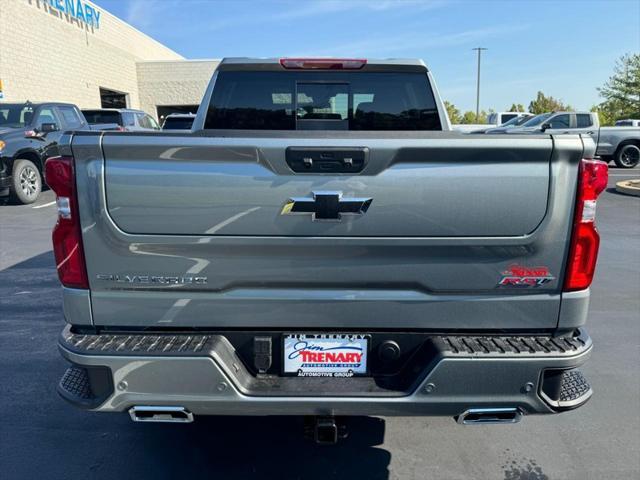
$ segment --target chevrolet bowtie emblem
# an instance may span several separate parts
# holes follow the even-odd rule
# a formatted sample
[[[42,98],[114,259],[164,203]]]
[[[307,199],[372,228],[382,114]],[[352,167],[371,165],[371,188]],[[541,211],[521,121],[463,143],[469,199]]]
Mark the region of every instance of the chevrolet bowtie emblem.
[[[372,198],[355,198],[343,197],[341,192],[331,192],[312,192],[312,198],[306,197],[296,197],[288,199],[281,211],[281,215],[311,214],[313,220],[336,221],[340,221],[343,215],[362,215],[367,211],[372,202]]]

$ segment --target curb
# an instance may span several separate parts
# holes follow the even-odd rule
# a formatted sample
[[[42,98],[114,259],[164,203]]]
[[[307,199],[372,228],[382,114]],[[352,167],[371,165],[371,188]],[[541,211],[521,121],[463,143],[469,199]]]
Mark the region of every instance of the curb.
[[[634,179],[630,180],[621,181],[616,183],[616,190],[620,193],[636,196],[640,196],[640,179]]]

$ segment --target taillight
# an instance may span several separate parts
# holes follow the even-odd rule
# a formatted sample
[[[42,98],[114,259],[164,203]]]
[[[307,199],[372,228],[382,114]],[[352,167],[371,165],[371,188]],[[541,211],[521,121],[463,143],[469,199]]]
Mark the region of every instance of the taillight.
[[[313,58],[281,58],[280,61],[281,66],[287,69],[326,69],[355,70],[363,68],[367,64],[367,59],[349,59]]]
[[[599,160],[583,159],[580,164],[575,212],[567,268],[564,285],[564,291],[582,290],[588,287],[592,282],[599,248],[600,238],[594,223],[595,219],[597,196],[606,188],[608,181],[608,167],[606,163]]]
[[[82,242],[80,222],[77,201],[73,157],[50,157],[45,164],[45,178],[48,185],[57,195],[56,201],[58,209],[58,218],[52,234],[53,246],[58,275],[62,284],[67,287],[88,289],[88,282]]]

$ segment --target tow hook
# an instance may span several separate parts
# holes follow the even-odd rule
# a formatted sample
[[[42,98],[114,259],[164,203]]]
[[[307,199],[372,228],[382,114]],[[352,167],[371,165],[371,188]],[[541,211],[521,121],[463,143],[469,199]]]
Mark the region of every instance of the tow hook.
[[[305,417],[304,428],[304,435],[306,439],[312,440],[316,443],[322,445],[332,445],[337,443],[339,439],[343,439],[348,436],[347,425],[342,419],[331,416],[309,416]]]

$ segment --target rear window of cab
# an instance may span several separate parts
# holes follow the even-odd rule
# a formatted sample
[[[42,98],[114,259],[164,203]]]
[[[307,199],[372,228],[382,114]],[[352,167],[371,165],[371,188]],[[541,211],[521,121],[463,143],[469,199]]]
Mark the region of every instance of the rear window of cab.
[[[217,77],[205,123],[205,129],[294,130],[442,130],[434,98],[427,76],[423,73],[359,72],[297,72],[288,71],[282,72],[220,71]]]
[[[110,123],[114,123],[122,125],[122,120],[119,112],[115,111],[95,110],[83,110],[83,113],[88,123],[92,125],[97,124]]]

